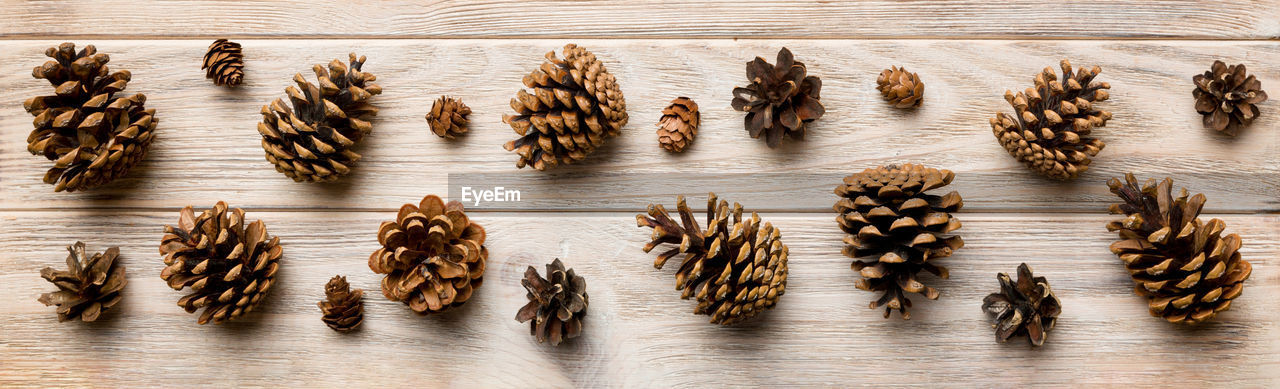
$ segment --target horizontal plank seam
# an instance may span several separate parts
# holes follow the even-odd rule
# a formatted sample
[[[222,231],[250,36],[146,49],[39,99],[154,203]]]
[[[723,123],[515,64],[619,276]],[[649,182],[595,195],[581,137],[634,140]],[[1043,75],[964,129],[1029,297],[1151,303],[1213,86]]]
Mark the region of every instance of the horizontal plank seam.
[[[1172,41],[1201,42],[1253,42],[1280,41],[1280,36],[1238,37],[1170,36],[1038,36],[1004,35],[944,36],[922,35],[918,36],[878,35],[787,36],[783,35],[753,35],[748,37],[733,35],[686,35],[652,36],[641,33],[614,35],[515,35],[503,36],[481,35],[272,35],[261,34],[167,35],[110,34],[28,35],[20,33],[0,33],[0,41],[30,41],[56,39],[81,40],[198,40],[219,38],[253,40],[337,40],[350,39],[373,40],[416,40],[431,39],[454,40],[529,40],[533,39],[648,40],[847,40],[865,41],[886,40],[934,40],[957,41],[961,40],[1018,41]]]
[[[69,210],[89,210],[101,212],[146,213],[178,212],[181,207],[85,207],[81,208],[51,207],[37,207],[33,208],[0,208],[0,213],[30,213],[65,212]],[[567,214],[590,214],[607,215],[640,213],[646,210],[638,208],[633,210],[600,208],[586,209],[559,209],[537,210],[515,209],[488,209],[469,209],[465,212],[476,214],[546,214],[550,213]],[[1106,215],[1105,210],[1101,212],[1083,212],[1077,209],[975,209],[971,211],[961,211],[956,214],[1029,215],[1049,214],[1069,216]],[[395,213],[399,208],[320,208],[240,207],[250,212],[297,213],[326,213],[331,212],[354,213]],[[798,215],[835,214],[831,209],[787,209],[765,208],[744,208],[749,212],[766,213],[776,215]],[[1205,216],[1222,215],[1241,216],[1265,216],[1280,215],[1280,210],[1211,210],[1200,215]]]

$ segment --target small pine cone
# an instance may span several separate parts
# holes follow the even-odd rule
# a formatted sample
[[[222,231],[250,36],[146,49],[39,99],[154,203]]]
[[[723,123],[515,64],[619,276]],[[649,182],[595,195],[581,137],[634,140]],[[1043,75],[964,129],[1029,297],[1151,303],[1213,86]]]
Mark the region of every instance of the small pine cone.
[[[938,291],[919,282],[917,276],[921,269],[944,279],[949,276],[946,268],[935,265],[936,260],[947,257],[964,245],[961,238],[951,233],[961,227],[961,223],[949,214],[963,207],[962,198],[954,191],[942,196],[929,195],[924,192],[948,185],[954,178],[952,171],[927,168],[919,165],[905,164],[870,169],[848,176],[834,193],[842,198],[833,207],[839,214],[836,220],[845,233],[843,254],[855,259],[850,267],[864,277],[855,286],[866,291],[883,291],[882,298],[869,304],[872,310],[884,305],[884,317],[888,318],[894,308],[899,311],[903,319],[909,319],[910,300],[905,297],[905,292],[920,293],[930,300],[939,298]]]
[[[154,117],[155,109],[144,109],[146,98],[142,93],[124,97],[116,94],[125,89],[132,76],[129,71],[109,72],[107,65],[110,56],[98,53],[92,44],[77,52],[73,43],[63,43],[57,47],[47,49],[45,55],[54,59],[34,68],[32,77],[48,80],[55,88],[55,95],[32,97],[24,102],[25,110],[34,116],[34,128],[27,140],[29,153],[43,156],[54,163],[42,179],[46,183],[55,185],[54,191],[77,191],[90,189],[126,175],[131,168],[144,158],[154,138],[154,131],[158,122]]]
[[[593,54],[575,44],[567,44],[563,50],[563,60],[556,57],[554,51],[546,53],[546,62],[523,79],[523,83],[530,91],[520,90],[510,104],[517,114],[504,116],[503,121],[512,127],[519,137],[505,144],[504,148],[521,156],[516,165],[519,169],[528,165],[540,171],[560,163],[570,164],[583,160],[608,138],[619,135],[621,129],[628,121],[625,101],[615,78]]]
[[[747,87],[734,87],[732,105],[736,111],[747,112],[744,121],[746,129],[753,139],[758,139],[764,134],[768,147],[779,146],[784,134],[801,141],[804,137],[806,125],[824,115],[825,109],[820,100],[821,80],[815,76],[807,76],[806,64],[794,60],[792,53],[784,46],[777,55],[776,66],[759,57],[747,64],[747,77],[750,83]]]
[[[432,132],[441,138],[452,139],[468,131],[467,127],[469,122],[468,118],[472,110],[459,99],[447,96],[442,96],[433,103],[430,111],[425,117]]]
[[[482,283],[488,254],[484,244],[486,237],[485,230],[466,216],[463,205],[457,201],[444,202],[439,196],[428,195],[418,205],[406,204],[401,208],[395,221],[382,222],[378,232],[378,240],[381,245],[369,258],[369,267],[376,273],[386,275],[381,283],[384,296],[393,301],[400,301],[419,314],[437,313],[465,303]]]
[[[56,305],[59,321],[74,320],[78,318],[85,322],[91,322],[97,320],[102,312],[107,311],[121,300],[121,292],[127,283],[124,266],[118,261],[119,251],[117,247],[108,248],[104,253],[94,254],[91,258],[86,254],[84,242],[77,242],[68,248],[69,254],[66,259],[67,270],[60,271],[48,266],[41,271],[41,277],[57,286],[59,291],[42,294],[38,300],[47,306]]]
[[[652,228],[651,241],[642,248],[646,253],[663,244],[678,245],[659,254],[653,265],[660,270],[670,258],[683,254],[683,259],[676,274],[677,289],[682,291],[682,299],[696,298],[698,303],[693,313],[711,315],[710,323],[726,325],[738,323],[773,307],[784,293],[788,274],[787,261],[789,250],[781,241],[780,231],[767,222],[762,225],[760,216],[753,212],[748,220],[742,218],[743,207],[735,202],[732,210],[723,199],[717,205],[715,193],[710,193],[708,199],[707,230],[701,230],[682,196],[678,197],[677,207],[683,226],[671,217],[661,204],[649,204],[647,215],[636,215],[638,226]]]
[[[1007,273],[997,273],[1002,290],[998,293],[993,293],[984,298],[982,309],[988,313],[995,315],[996,340],[1002,344],[1013,336],[1026,334],[1032,346],[1041,346],[1046,339],[1048,330],[1052,330],[1061,311],[1061,302],[1053,293],[1045,277],[1034,277],[1030,268],[1025,262],[1018,267],[1018,278],[1016,284]]]
[[[1110,213],[1126,215],[1125,219],[1108,223],[1107,230],[1119,233],[1121,239],[1111,245],[1111,249],[1124,263],[1135,283],[1135,293],[1148,298],[1150,313],[1171,322],[1193,324],[1205,321],[1230,308],[1231,301],[1242,293],[1244,282],[1251,273],[1251,264],[1243,259],[1238,251],[1242,242],[1237,234],[1221,236],[1226,223],[1216,218],[1205,223],[1198,218],[1206,198],[1202,193],[1189,198],[1185,188],[1175,198],[1172,193],[1172,179],[1166,178],[1158,184],[1153,179],[1140,186],[1133,174],[1127,174],[1124,183],[1114,178],[1108,181],[1109,190],[1125,201],[1110,207]]]
[[[218,39],[210,45],[204,57],[202,68],[207,70],[206,78],[214,80],[215,85],[234,87],[241,84],[243,77],[243,56],[240,44],[223,39]]]
[[[360,70],[367,58],[351,53],[348,66],[335,59],[327,67],[316,65],[312,68],[320,85],[311,84],[299,73],[292,78],[298,87],[291,86],[286,89],[292,109],[280,98],[262,108],[263,120],[258,126],[267,160],[276,166],[277,170],[298,182],[331,182],[349,173],[352,167],[362,156],[351,149],[373,129],[369,121],[379,110],[368,102],[372,96],[382,94],[381,86],[371,83],[376,77]]]
[[[663,115],[657,124],[658,128],[657,132],[660,146],[670,152],[681,152],[693,141],[697,134],[697,129],[700,123],[700,114],[697,104],[692,100],[686,97],[678,97],[666,108],[662,111]]]
[[[542,278],[534,266],[529,266],[521,283],[527,291],[528,303],[519,310],[515,319],[519,322],[530,322],[530,334],[536,337],[539,343],[550,340],[552,346],[556,346],[564,340],[579,336],[582,329],[582,322],[588,303],[585,278],[575,274],[573,269],[566,270],[562,262],[558,258],[546,266],[548,278]]]
[[[323,314],[322,319],[324,323],[332,329],[341,332],[347,332],[353,330],[362,323],[363,315],[363,289],[352,290],[345,277],[341,276],[334,276],[325,286],[326,300],[316,303]]]
[[[902,68],[892,67],[881,72],[877,81],[877,88],[881,93],[883,98],[896,108],[912,108],[920,106],[923,101],[924,83],[920,81],[918,74],[909,72]]]
[[[1103,127],[1112,116],[1110,112],[1097,109],[1094,104],[1108,99],[1109,83],[1092,81],[1102,70],[1097,66],[1074,73],[1069,61],[1064,60],[1060,63],[1063,74],[1060,82],[1052,69],[1047,67],[1035,77],[1035,87],[1016,94],[1006,90],[1005,99],[1015,108],[1016,114],[1012,116],[1002,112],[990,120],[993,133],[1000,143],[1010,154],[1036,172],[1053,179],[1062,180],[1073,179],[1088,169],[1092,158],[1106,146],[1102,140],[1090,136],[1094,128]]]
[[[202,325],[211,321],[216,324],[235,319],[253,310],[270,290],[279,267],[282,250],[278,238],[269,235],[262,220],[245,225],[244,211],[238,208],[230,210],[226,203],[219,201],[214,207],[196,216],[191,205],[182,209],[177,227],[165,225],[165,234],[159,249],[166,265],[160,275],[174,291],[190,287],[192,292],[178,300],[177,304],[190,313],[204,309],[197,322]]]
[[[1241,129],[1249,125],[1260,114],[1256,104],[1264,102],[1267,98],[1266,92],[1261,89],[1261,83],[1255,76],[1247,74],[1245,65],[1241,64],[1228,66],[1221,61],[1215,61],[1210,70],[1193,77],[1196,88],[1193,92],[1196,102],[1196,110],[1203,115],[1203,122],[1205,126],[1231,136],[1236,136]]]

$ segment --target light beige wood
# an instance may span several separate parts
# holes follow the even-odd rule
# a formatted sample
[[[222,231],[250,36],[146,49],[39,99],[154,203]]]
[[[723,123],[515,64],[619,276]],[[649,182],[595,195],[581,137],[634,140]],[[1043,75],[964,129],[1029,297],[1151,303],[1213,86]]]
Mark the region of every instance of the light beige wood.
[[[776,309],[741,327],[720,328],[691,313],[692,302],[678,299],[671,269],[653,270],[653,256],[639,250],[648,235],[628,213],[598,213],[563,216],[479,212],[472,217],[489,230],[490,265],[476,297],[458,311],[422,318],[378,293],[379,276],[368,270],[365,258],[376,246],[374,231],[393,212],[248,212],[249,220],[262,219],[286,248],[278,283],[259,311],[227,326],[200,326],[174,303],[179,296],[157,277],[162,265],[156,248],[163,224],[176,221],[177,212],[69,210],[61,212],[0,212],[0,286],[0,386],[38,383],[45,386],[324,386],[328,387],[447,386],[637,386],[654,387],[918,385],[1009,386],[1050,385],[1275,386],[1280,353],[1278,272],[1280,215],[1229,215],[1222,218],[1245,242],[1241,252],[1255,267],[1244,294],[1214,322],[1189,328],[1148,316],[1144,300],[1132,294],[1127,274],[1107,248],[1114,237],[1102,228],[1108,217],[1092,215],[1047,215],[959,214],[967,246],[941,262],[951,269],[950,280],[925,279],[943,292],[940,300],[913,299],[912,320],[885,319],[865,305],[876,296],[851,287],[857,277],[840,251],[840,233],[828,215],[767,213],[761,216],[778,226],[791,250],[789,286]],[[92,250],[118,243],[130,277],[124,300],[102,323],[58,323],[52,309],[35,302],[38,295],[51,287],[37,276],[40,268],[61,263],[65,245],[84,238]],[[525,298],[518,281],[525,266],[544,263],[558,256],[587,278],[591,301],[584,336],[558,348],[538,344],[513,317]],[[998,345],[980,307],[981,298],[997,289],[996,272],[1011,272],[1023,260],[1048,279],[1064,303],[1064,314],[1044,347],[1033,349],[1021,338]],[[368,289],[366,322],[361,331],[343,336],[324,327],[315,304],[326,280],[334,274],[346,274],[354,286]]]

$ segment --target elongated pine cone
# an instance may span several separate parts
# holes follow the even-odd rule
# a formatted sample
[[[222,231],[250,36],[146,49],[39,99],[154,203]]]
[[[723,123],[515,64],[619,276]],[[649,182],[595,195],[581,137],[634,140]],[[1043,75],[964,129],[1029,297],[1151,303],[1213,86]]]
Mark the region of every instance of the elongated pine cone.
[[[327,67],[316,64],[313,68],[319,85],[310,83],[299,73],[292,80],[297,84],[286,89],[292,108],[279,98],[262,108],[263,120],[258,126],[267,160],[276,166],[278,171],[299,182],[331,182],[349,173],[352,167],[362,156],[351,149],[372,130],[371,117],[376,115],[378,109],[369,103],[370,98],[382,92],[381,86],[371,83],[377,77],[360,71],[367,58],[349,55],[349,66],[335,59]]]
[[[86,322],[96,321],[103,312],[107,311],[121,300],[121,291],[126,285],[125,268],[118,260],[120,250],[116,247],[109,248],[103,253],[95,254],[91,257],[86,254],[85,243],[77,242],[68,248],[69,254],[66,259],[67,270],[57,270],[51,267],[44,268],[41,272],[41,277],[57,286],[59,290],[42,294],[38,300],[47,306],[56,305],[59,322],[78,319]]]
[[[160,275],[174,291],[190,287],[191,293],[179,299],[177,304],[190,313],[204,308],[197,322],[202,325],[211,322],[218,324],[235,319],[254,310],[273,285],[282,253],[278,238],[269,235],[261,220],[245,225],[244,211],[238,208],[230,210],[226,203],[220,201],[213,207],[196,216],[191,205],[182,209],[177,227],[165,225],[165,234],[159,249],[166,265]]]
[[[54,191],[79,191],[94,188],[126,175],[131,168],[144,158],[154,138],[154,133],[158,120],[154,118],[155,109],[144,109],[145,95],[137,94],[125,97],[117,94],[125,89],[132,76],[128,71],[110,72],[107,65],[110,56],[98,53],[92,44],[77,52],[73,43],[63,43],[57,47],[47,49],[44,54],[53,59],[33,69],[32,77],[48,80],[55,88],[54,95],[32,97],[24,102],[25,110],[35,117],[33,121],[34,129],[27,139],[28,151],[53,161],[53,165],[46,173],[42,181],[55,186]]]
[[[560,163],[570,164],[581,161],[609,138],[620,134],[620,130],[628,121],[625,100],[615,78],[593,54],[575,44],[567,44],[563,50],[563,60],[556,57],[554,51],[547,52],[545,63],[522,79],[529,91],[522,90],[510,101],[515,115],[504,115],[503,121],[509,124],[519,137],[505,144],[504,148],[519,155],[516,167],[530,166],[540,171]]]
[[[820,100],[821,80],[815,76],[808,76],[805,64],[794,60],[792,53],[785,47],[778,53],[775,66],[760,57],[747,63],[746,72],[750,84],[746,87],[734,87],[732,105],[735,110],[747,113],[744,120],[745,127],[752,139],[758,139],[763,134],[769,147],[778,147],[784,134],[801,141],[804,137],[806,125],[824,115],[825,109]]]
[[[1016,94],[1006,90],[1005,98],[1015,110],[1016,116],[1000,112],[990,120],[993,133],[1003,147],[1016,159],[1038,173],[1050,178],[1060,180],[1074,179],[1089,168],[1091,158],[1105,147],[1105,142],[1091,136],[1094,128],[1103,127],[1112,116],[1110,112],[1097,109],[1094,104],[1108,99],[1109,83],[1092,81],[1102,71],[1098,66],[1074,72],[1068,60],[1060,63],[1063,74],[1060,82],[1052,69],[1047,67],[1035,77],[1035,87]]]
[[[834,205],[840,229],[846,233],[844,254],[855,259],[850,267],[864,277],[855,284],[858,289],[883,292],[882,297],[869,305],[873,310],[884,305],[884,317],[888,318],[894,309],[899,311],[903,319],[911,318],[906,309],[912,306],[905,292],[918,293],[931,300],[939,298],[938,290],[924,285],[917,278],[920,271],[926,271],[944,279],[948,277],[947,269],[935,264],[938,259],[945,258],[964,245],[963,240],[953,232],[961,227],[961,222],[949,214],[960,209],[964,202],[955,190],[940,197],[924,193],[950,184],[955,176],[951,171],[928,168],[920,165],[904,164],[870,169],[848,176],[834,193],[842,198]]]
[[[395,221],[382,222],[378,232],[378,240],[381,245],[369,258],[369,267],[376,273],[386,275],[381,282],[383,294],[390,300],[402,302],[419,314],[437,313],[465,303],[482,283],[488,252],[484,244],[486,237],[485,230],[466,216],[463,205],[457,201],[444,202],[437,195],[428,195],[418,205],[406,204],[401,208]]]
[[[660,146],[670,152],[681,152],[693,141],[697,134],[697,129],[700,123],[700,114],[697,103],[686,97],[678,97],[672,101],[670,105],[662,111],[662,115],[657,125],[657,132]]]
[[[210,45],[204,57],[202,68],[206,70],[206,78],[214,80],[215,85],[234,87],[241,84],[243,77],[243,55],[240,43],[231,42],[226,39],[218,39]]]
[[[711,315],[710,322],[725,325],[738,323],[773,307],[786,290],[788,247],[781,242],[780,231],[767,222],[762,225],[760,216],[753,212],[749,219],[742,219],[743,207],[736,202],[731,210],[726,200],[718,203],[714,192],[708,196],[705,232],[700,228],[682,196],[678,197],[677,207],[683,226],[671,217],[661,204],[649,204],[647,215],[636,215],[638,226],[652,228],[651,241],[642,248],[646,253],[663,244],[677,245],[658,255],[654,265],[660,269],[673,257],[684,254],[676,276],[676,288],[681,291],[683,299],[696,298],[697,304],[693,313]]]
[[[588,303],[585,278],[575,274],[573,269],[566,270],[564,265],[558,258],[546,266],[548,278],[542,278],[533,266],[529,266],[521,283],[527,291],[528,303],[519,310],[516,316],[518,322],[530,322],[530,334],[536,337],[540,344],[550,339],[551,345],[556,346],[564,340],[579,336],[582,329],[582,322]]]
[[[1045,277],[1034,277],[1030,268],[1025,262],[1018,267],[1018,278],[1015,283],[1007,273],[998,273],[997,277],[1001,286],[1001,292],[991,294],[984,298],[982,307],[984,311],[995,316],[995,335],[998,342],[1003,343],[1014,336],[1026,334],[1030,343],[1034,346],[1041,346],[1047,337],[1047,332],[1055,327],[1056,319],[1061,312],[1061,302],[1053,293]]]
[[[920,106],[923,101],[924,93],[924,84],[916,73],[911,73],[902,68],[891,66],[891,68],[882,71],[877,80],[877,88],[881,93],[883,98],[896,108],[912,108]]]
[[[1205,126],[1231,136],[1236,136],[1241,129],[1248,126],[1260,114],[1257,105],[1267,100],[1267,93],[1261,89],[1261,82],[1254,75],[1248,75],[1244,64],[1228,66],[1221,61],[1215,61],[1210,70],[1192,78],[1197,88],[1192,91],[1196,101],[1196,110],[1203,115],[1203,122]]]
[[[1189,198],[1185,187],[1175,198],[1172,193],[1172,179],[1166,178],[1158,184],[1152,179],[1140,186],[1132,173],[1126,175],[1124,183],[1114,178],[1108,181],[1109,189],[1125,202],[1110,206],[1110,213],[1126,215],[1125,219],[1107,223],[1108,231],[1117,232],[1121,239],[1111,245],[1111,249],[1124,263],[1135,283],[1135,293],[1148,298],[1150,314],[1172,322],[1193,324],[1205,321],[1230,308],[1231,301],[1242,293],[1244,282],[1251,273],[1251,264],[1240,257],[1241,238],[1235,234],[1221,236],[1226,224],[1216,217],[1206,223],[1198,218],[1206,199],[1202,193]]]
[[[345,277],[341,276],[334,276],[325,286],[326,300],[316,303],[323,314],[322,320],[327,326],[336,331],[345,332],[353,330],[362,323],[363,315],[363,290],[359,289],[352,290]]]
[[[469,117],[472,110],[459,99],[447,96],[442,96],[433,103],[430,111],[425,117],[432,132],[441,138],[452,139],[468,131]]]

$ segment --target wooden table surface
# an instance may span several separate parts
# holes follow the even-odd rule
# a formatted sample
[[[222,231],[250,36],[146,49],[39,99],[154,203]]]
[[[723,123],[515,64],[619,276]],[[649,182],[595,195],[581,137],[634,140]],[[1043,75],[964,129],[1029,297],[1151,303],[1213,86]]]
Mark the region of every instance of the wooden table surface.
[[[1204,128],[1194,108],[1191,78],[1217,60],[1247,64],[1267,88],[1280,89],[1280,21],[1278,0],[1054,2],[1026,1],[879,2],[783,1],[243,1],[0,1],[0,314],[0,386],[207,387],[256,386],[656,387],[917,385],[926,386],[1129,385],[1175,387],[1280,385],[1280,131],[1280,103],[1264,102],[1260,119],[1234,140]],[[1127,173],[1163,178],[1210,196],[1204,218],[1221,218],[1244,239],[1242,254],[1255,268],[1242,296],[1213,322],[1190,328],[1151,317],[1109,244],[1106,179]],[[878,295],[856,289],[831,208],[839,177],[879,164],[913,162],[953,170],[966,207],[959,215],[966,247],[941,263],[951,269],[950,280],[926,279],[943,294],[936,302],[916,297],[911,320],[885,319],[865,306]],[[49,162],[24,150],[32,122],[21,101],[51,91],[47,82],[29,77],[46,48],[67,40],[111,55],[110,68],[132,71],[128,92],[145,93],[160,122],[152,152],[128,177],[89,193],[56,193],[40,180]],[[779,227],[791,251],[789,287],[776,308],[743,326],[713,326],[674,290],[673,269],[653,270],[653,256],[639,250],[649,235],[632,219],[649,201],[673,205],[678,193],[700,206],[708,190],[742,203]],[[505,180],[539,203],[478,207],[468,213],[489,231],[490,262],[484,285],[464,308],[423,318],[378,293],[380,277],[366,267],[378,224],[427,194],[448,194],[451,182]],[[281,96],[293,75],[354,51],[369,58],[366,68],[386,91],[373,100],[381,108],[354,173],[336,184],[295,184],[265,162],[256,130],[261,105]],[[257,311],[231,324],[198,326],[160,277],[159,238],[184,205],[207,208],[220,199],[246,210],[250,220],[261,219],[286,247],[278,285]],[[596,53],[620,81],[632,119],[621,135],[583,163],[545,173],[514,168],[516,156],[500,148],[514,134],[500,121],[524,74],[566,43],[577,43]],[[1002,93],[1029,87],[1036,72],[1065,58],[1078,65],[1100,65],[1113,97],[1102,106],[1115,116],[1099,133],[1108,145],[1078,181],[1060,184],[1035,176],[1008,156],[991,135],[988,118],[1009,108]],[[813,124],[807,140],[772,149],[746,136],[741,115],[730,108],[732,86],[744,84],[744,63],[758,55],[770,58],[785,45],[822,80],[826,116]],[[118,244],[130,280],[122,303],[97,323],[61,322],[36,296],[53,288],[39,277],[40,268],[62,264],[66,246],[81,239],[94,251]],[[587,277],[592,303],[583,336],[557,348],[538,344],[513,317],[526,298],[519,282],[524,268],[558,257]],[[997,289],[996,272],[1011,272],[1023,261],[1050,280],[1065,309],[1044,347],[1032,349],[1023,339],[997,344],[980,300]],[[337,273],[366,291],[366,320],[360,331],[341,335],[323,326],[316,305],[326,280]],[[699,138],[684,155],[670,155],[657,147],[654,124],[671,98],[694,97],[704,112]],[[198,66],[210,40],[224,36],[244,44],[246,83],[234,91],[212,86]],[[923,108],[898,111],[879,100],[874,78],[889,65],[904,65],[928,84]],[[422,116],[441,94],[459,96],[474,109],[471,133],[452,143],[429,134]]]

